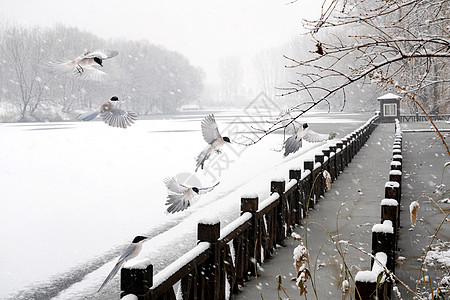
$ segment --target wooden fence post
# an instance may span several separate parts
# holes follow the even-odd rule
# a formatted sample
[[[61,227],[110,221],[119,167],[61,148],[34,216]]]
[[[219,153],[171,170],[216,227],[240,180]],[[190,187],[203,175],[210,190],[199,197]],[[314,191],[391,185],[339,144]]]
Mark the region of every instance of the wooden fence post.
[[[275,192],[279,194],[280,198],[277,207],[276,225],[277,223],[276,230],[276,240],[275,238],[276,243],[280,245],[284,245],[284,240],[286,237],[285,233],[286,219],[286,200],[284,196],[285,188],[285,180],[278,180],[280,181],[273,180],[271,183],[271,193]]]
[[[129,294],[135,295],[139,297],[145,295],[149,290],[153,284],[153,265],[149,264],[145,269],[134,269],[122,268],[121,271],[120,282],[121,292],[121,298]]]
[[[392,224],[394,231],[395,250],[396,248],[397,250],[398,233],[399,227],[399,221],[398,219],[399,215],[399,211],[398,213],[399,208],[398,201],[394,199],[383,199],[381,202],[381,222],[382,224],[385,220],[389,220],[393,223]]]
[[[314,192],[313,194],[314,188],[313,184],[314,180],[313,176],[314,162],[311,160],[305,160],[304,163],[304,170],[310,170],[311,174],[310,178],[310,182],[309,187],[310,185],[310,189],[308,192],[307,190],[305,196],[307,203],[307,205],[306,210],[315,208],[314,207]]]
[[[198,293],[201,295],[205,295],[205,299],[219,300],[220,298],[221,269],[220,252],[220,248],[218,244],[218,240],[220,236],[220,222],[218,221],[214,223],[198,223],[197,238],[199,242],[210,242],[209,256],[205,264],[203,272],[198,272],[198,274],[202,274],[202,280],[197,280],[200,282],[204,282],[204,285],[200,286],[201,291]]]
[[[337,147],[335,146],[329,146],[330,151],[330,158],[331,156],[331,152],[335,153],[334,154],[333,158],[331,163],[333,164],[332,169],[333,172],[331,173],[332,177],[332,181],[334,182],[337,178],[339,174],[339,170],[338,163],[337,159],[336,152]]]
[[[256,267],[257,263],[261,263],[261,241],[258,240],[258,224],[256,218],[256,213],[258,209],[259,199],[257,195],[253,196],[241,197],[241,215],[246,212],[252,213],[251,226],[249,231],[248,240],[248,252],[249,250],[248,256],[254,259],[250,259],[248,269],[251,276],[256,276]]]
[[[391,170],[397,170],[402,171],[402,163],[399,161],[392,161],[391,164]]]
[[[375,224],[372,229],[372,253],[375,257],[376,252],[383,252],[387,255],[387,259],[386,268],[391,271],[395,273],[395,242],[394,229],[390,220],[386,220],[381,224]],[[371,267],[374,263],[373,257],[371,261]]]
[[[338,162],[340,166],[339,169],[340,173],[341,171],[342,173],[345,168],[344,148],[344,144],[340,142],[338,142],[337,144],[336,142],[336,147],[340,149],[340,155],[339,155],[337,154]],[[340,160],[339,157],[339,156],[340,156]]]
[[[292,180],[294,179],[297,180],[297,192],[294,194],[296,195],[295,202],[296,204],[294,208],[295,212],[295,223],[300,225],[301,219],[305,217],[305,199],[303,195],[302,196],[301,181],[301,175],[302,173],[301,168],[297,168],[299,169],[290,169],[289,172],[289,179]]]
[[[320,155],[315,155],[315,160],[316,164],[318,161],[321,165],[321,167],[320,174],[316,175],[319,177],[316,180],[317,189],[319,192],[319,196],[324,196],[325,192],[325,180],[323,174],[323,170],[325,170],[324,164],[325,160],[323,153],[322,155],[318,154]]]

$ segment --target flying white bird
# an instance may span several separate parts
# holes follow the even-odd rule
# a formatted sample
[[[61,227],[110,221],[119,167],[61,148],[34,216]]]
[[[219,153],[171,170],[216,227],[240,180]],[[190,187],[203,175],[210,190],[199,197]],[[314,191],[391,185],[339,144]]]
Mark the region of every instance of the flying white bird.
[[[139,255],[140,252],[142,248],[142,244],[147,238],[148,237],[140,236],[136,236],[133,240],[131,244],[130,244],[119,258],[116,264],[103,283],[98,290],[97,293],[101,291],[106,284],[112,279],[121,268],[124,264],[124,263],[133,258]]]
[[[197,171],[200,166],[203,169],[205,161],[210,157],[211,153],[215,151],[220,154],[220,148],[226,143],[232,143],[228,137],[222,137],[220,134],[213,113],[204,118],[201,123],[202,133],[204,139],[208,144],[209,146],[199,154],[196,160],[196,167],[195,171]]]
[[[65,61],[54,63],[48,63],[47,66],[51,68],[55,74],[67,74],[71,73],[77,75],[82,79],[89,80],[102,81],[107,78],[107,74],[104,72],[96,68],[97,65],[103,67],[103,60],[109,59],[118,55],[118,51],[112,50],[94,50],[96,51],[89,52],[89,51],[78,57],[74,59],[69,61]]]
[[[305,124],[300,124],[299,128],[296,133],[289,137],[285,142],[285,148],[284,157],[288,156],[289,154],[294,153],[299,150],[302,146],[302,141],[303,139],[309,142],[321,142],[332,138],[332,135],[318,133],[310,129],[307,123],[303,123]]]
[[[168,195],[167,200],[165,204],[170,205],[167,209],[167,213],[173,213],[187,209],[192,203],[194,198],[199,195],[205,194],[213,190],[219,183],[218,181],[214,186],[204,188],[192,187],[188,187],[184,185],[179,183],[176,177],[165,178],[164,182],[168,189]]]
[[[137,116],[134,112],[130,112],[120,109],[115,106],[115,102],[119,102],[118,97],[113,96],[109,101],[101,105],[97,110],[93,111],[87,112],[78,116],[76,120],[85,121],[89,121],[93,119],[98,115],[102,118],[104,122],[110,126],[124,128],[131,126],[137,118]]]

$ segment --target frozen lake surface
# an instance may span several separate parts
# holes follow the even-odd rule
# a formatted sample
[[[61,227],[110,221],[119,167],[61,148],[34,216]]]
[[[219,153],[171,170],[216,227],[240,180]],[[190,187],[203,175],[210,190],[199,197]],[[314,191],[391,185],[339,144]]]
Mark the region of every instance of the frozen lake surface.
[[[306,142],[298,152],[284,159],[281,150],[282,134],[273,134],[254,146],[246,147],[235,143],[225,146],[221,154],[215,154],[205,163],[205,170],[195,173],[195,158],[206,145],[200,131],[200,122],[209,112],[198,111],[181,115],[161,116],[138,121],[126,130],[109,127],[102,122],[23,123],[0,125],[2,144],[0,148],[0,180],[2,208],[0,212],[0,238],[2,242],[0,249],[0,299],[119,299],[119,276],[115,277],[99,295],[94,294],[115,263],[121,252],[136,235],[146,235],[152,238],[144,244],[139,258],[151,259],[156,272],[196,245],[196,227],[199,219],[214,216],[220,219],[223,227],[239,215],[240,199],[242,194],[257,193],[262,200],[269,195],[270,179],[282,177],[287,179],[289,168],[303,167],[303,159],[312,159],[315,153],[334,140],[315,144]],[[186,184],[206,186],[221,182],[212,192],[203,196],[188,210],[172,215],[165,214],[166,189],[163,178],[176,175],[187,180]],[[214,111],[221,133],[233,140],[242,140],[242,135],[251,135],[252,127],[263,124],[271,116],[268,111]],[[336,132],[338,140],[360,126],[373,115],[312,113],[300,120],[308,123],[313,130],[323,133]]]

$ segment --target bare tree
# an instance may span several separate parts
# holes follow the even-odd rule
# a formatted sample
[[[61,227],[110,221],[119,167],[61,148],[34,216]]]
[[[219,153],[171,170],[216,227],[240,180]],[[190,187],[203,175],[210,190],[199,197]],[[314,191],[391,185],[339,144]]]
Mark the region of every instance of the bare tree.
[[[221,79],[223,96],[224,100],[229,103],[237,97],[242,86],[243,71],[239,57],[233,56],[228,56],[223,58],[219,61],[218,68],[219,75]]]
[[[299,93],[305,93],[310,100],[293,106],[288,113],[297,112],[290,122],[276,122],[268,128],[259,129],[261,136],[249,140],[248,144],[255,143],[274,131],[285,128],[306,112],[320,104],[336,100],[336,96],[343,100],[342,105],[346,104],[346,90],[356,83],[366,82],[377,83],[385,89],[395,91],[416,105],[427,115],[427,110],[436,111],[442,100],[449,101],[448,77],[450,52],[449,5],[447,0],[330,0],[323,2],[321,16],[315,20],[305,20],[304,25],[308,30],[313,41],[310,45],[310,55],[305,58],[285,57],[289,63],[287,67],[296,70],[296,78],[290,81],[289,86],[278,89],[283,96]],[[426,91],[431,88],[433,93]],[[446,143],[440,134],[441,140]],[[295,1],[290,5],[296,5]]]

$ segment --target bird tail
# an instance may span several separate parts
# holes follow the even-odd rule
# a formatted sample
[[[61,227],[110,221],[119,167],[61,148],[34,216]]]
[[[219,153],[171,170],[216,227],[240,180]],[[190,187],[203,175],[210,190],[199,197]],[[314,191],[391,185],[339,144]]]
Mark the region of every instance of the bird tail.
[[[103,283],[98,290],[97,293],[101,291],[106,284],[114,277],[121,267],[122,265],[121,263],[117,263],[110,273],[109,274]]]
[[[209,158],[210,154],[208,151],[208,147],[207,149],[203,150],[198,156],[196,160],[196,167],[195,171],[196,173],[198,169],[200,166],[202,170],[203,169],[205,161]]]
[[[77,120],[82,121],[89,121],[95,118],[99,113],[98,111],[92,111],[81,114],[77,118]]]

